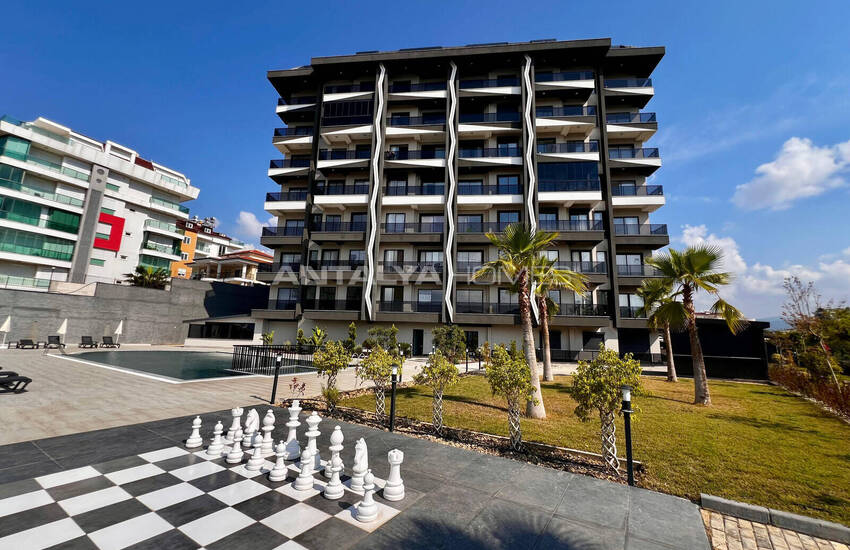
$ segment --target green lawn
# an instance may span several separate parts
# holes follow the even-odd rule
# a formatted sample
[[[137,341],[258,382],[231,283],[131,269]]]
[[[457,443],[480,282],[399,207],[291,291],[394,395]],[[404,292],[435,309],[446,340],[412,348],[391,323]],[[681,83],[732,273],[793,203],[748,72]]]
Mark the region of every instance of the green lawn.
[[[647,473],[643,486],[697,500],[700,492],[817,517],[850,525],[850,425],[824,413],[816,406],[775,386],[718,381],[711,382],[712,407],[692,406],[693,382],[685,379],[673,385],[661,379],[644,378],[651,395],[638,398],[633,403],[641,409],[633,428],[634,456],[646,464]],[[581,423],[573,413],[575,403],[568,393],[569,377],[557,377],[555,382],[544,384],[543,393],[548,417],[544,420],[522,419],[523,439],[573,448],[599,452],[599,422]],[[502,402],[492,397],[485,379],[479,375],[464,378],[444,395],[444,421],[446,425],[507,436],[507,415]],[[426,387],[401,389],[396,403],[399,415],[426,421],[431,419],[431,395]],[[374,396],[368,394],[344,401],[342,405],[374,410]],[[618,420],[617,434],[622,436],[622,421]],[[623,455],[623,442],[620,437],[618,445]]]

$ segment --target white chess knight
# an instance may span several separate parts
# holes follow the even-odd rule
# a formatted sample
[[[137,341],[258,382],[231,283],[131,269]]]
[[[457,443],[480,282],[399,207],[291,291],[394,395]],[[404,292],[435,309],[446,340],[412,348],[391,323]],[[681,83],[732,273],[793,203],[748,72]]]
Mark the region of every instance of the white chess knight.
[[[374,500],[373,496],[375,491],[374,477],[370,470],[367,470],[364,479],[364,499],[357,505],[356,512],[356,519],[361,522],[370,522],[376,520],[378,516],[378,509],[377,504]]]
[[[236,431],[241,428],[241,417],[243,413],[243,409],[238,407],[231,409],[232,421],[231,425],[227,432],[224,442],[227,447],[232,446],[233,444]]]
[[[286,449],[284,457],[287,460],[295,460],[299,458],[301,452],[299,443],[297,439],[297,428],[302,423],[298,420],[301,409],[298,400],[293,400],[292,405],[288,408],[289,414],[289,420],[286,424],[288,431],[286,442]]]
[[[269,474],[269,481],[276,482],[284,481],[287,476],[287,467],[284,460],[285,450],[285,443],[281,441],[275,446],[276,461],[275,465]]]
[[[335,427],[330,437],[330,444],[329,449],[331,453],[330,459],[325,467],[324,474],[326,478],[331,478],[333,474],[333,468],[328,467],[333,461],[334,457],[338,458],[340,457],[340,453],[343,449],[343,444],[344,437],[340,426],[335,426]]]
[[[254,434],[253,447],[253,454],[246,464],[244,469],[251,471],[257,471],[261,470],[265,460],[262,453],[262,435],[258,433]]]
[[[354,464],[352,470],[352,476],[350,482],[350,488],[355,491],[360,492],[364,490],[364,478],[368,468],[368,451],[365,439],[361,438],[355,443],[355,451]]]
[[[272,432],[274,428],[275,418],[273,411],[269,408],[262,422],[263,425],[262,430],[263,434],[262,447],[262,452],[264,456],[269,456],[275,453],[274,446],[274,442],[272,436]]]
[[[211,457],[220,457],[224,448],[224,445],[222,440],[223,424],[219,420],[214,427],[214,436],[211,441],[211,442],[206,451],[206,454]]]
[[[338,454],[332,457],[329,465],[327,465],[325,470],[326,472],[330,470],[332,472],[330,481],[327,484],[323,492],[323,496],[328,499],[333,500],[341,498],[344,494],[344,487],[341,481],[340,476],[343,469],[343,464],[341,459]]]
[[[243,433],[241,427],[238,427],[233,438],[233,443],[226,457],[226,462],[229,464],[237,464],[241,462],[243,455],[242,447]]]
[[[254,436],[259,430],[260,423],[259,416],[255,409],[251,409],[247,415],[244,431],[243,448],[250,449],[253,444]]]
[[[390,467],[390,471],[382,494],[385,499],[391,501],[398,501],[403,499],[405,495],[404,485],[400,473],[400,468],[404,458],[403,452],[397,449],[393,449],[388,452],[388,460]]]
[[[301,454],[300,469],[299,474],[293,483],[293,488],[298,491],[308,491],[312,489],[314,484],[313,469],[312,471],[313,461],[313,457],[312,452],[308,446]]]
[[[307,450],[309,449],[314,460],[313,469],[314,472],[320,472],[323,468],[321,462],[320,453],[317,446],[316,440],[321,433],[318,429],[318,426],[322,419],[318,415],[314,410],[306,420],[309,429],[305,434],[308,438]]]
[[[202,446],[203,440],[200,435],[200,431],[202,422],[199,416],[196,416],[192,422],[192,429],[189,438],[186,440],[185,445],[188,448],[196,448]]]

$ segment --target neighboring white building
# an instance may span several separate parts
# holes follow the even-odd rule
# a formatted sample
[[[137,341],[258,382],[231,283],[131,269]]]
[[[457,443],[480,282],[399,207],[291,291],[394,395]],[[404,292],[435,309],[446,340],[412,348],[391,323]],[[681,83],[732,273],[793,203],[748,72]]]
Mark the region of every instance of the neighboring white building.
[[[140,157],[136,151],[110,141],[99,142],[44,118],[23,122],[5,116],[0,119],[0,286],[48,290],[51,281],[65,281],[79,283],[120,281],[139,264],[169,270],[171,262],[181,260],[180,249],[183,235],[176,222],[188,219],[188,208],[180,204],[198,197],[199,191],[183,174]]]

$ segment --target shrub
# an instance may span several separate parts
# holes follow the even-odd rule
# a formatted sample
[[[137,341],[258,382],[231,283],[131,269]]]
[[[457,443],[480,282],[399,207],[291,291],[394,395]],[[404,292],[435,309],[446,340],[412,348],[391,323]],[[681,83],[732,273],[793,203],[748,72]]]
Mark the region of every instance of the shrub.
[[[266,333],[262,333],[262,339],[263,345],[265,345],[269,346],[273,344],[274,338],[274,331],[271,331]]]
[[[326,331],[317,326],[316,325],[313,329],[311,336],[307,341],[307,344],[314,346],[314,349],[319,349],[326,343],[328,339],[328,335]]]
[[[508,408],[509,429],[511,446],[515,449],[520,449],[522,440],[520,421],[520,410],[528,400],[534,400],[534,388],[532,384],[530,370],[523,353],[517,350],[516,343],[512,342],[509,350],[502,344],[495,347],[486,366],[485,376],[491,388],[492,394],[505,398]]]
[[[349,353],[353,353],[356,347],[357,331],[356,326],[353,321],[348,327],[348,334],[347,338],[344,342],[344,346]]]
[[[462,360],[466,351],[466,337],[465,333],[459,325],[441,325],[436,327],[432,331],[432,339],[436,350],[440,351],[445,358],[452,363],[455,364]]]
[[[329,341],[313,355],[313,366],[316,368],[318,376],[323,376],[327,378],[327,385],[323,387],[322,395],[325,396],[329,409],[335,408],[339,393],[336,388],[336,380],[338,373],[348,367],[351,360],[351,355],[342,343],[334,341]],[[336,399],[330,399],[325,395],[326,391],[330,395],[334,395]]]
[[[838,388],[830,378],[812,376],[808,371],[794,366],[773,364],[768,368],[769,379],[791,391],[818,401],[829,408],[846,417],[850,417],[850,383],[842,382]]]
[[[397,340],[398,330],[393,324],[391,327],[382,327],[378,326],[368,329],[368,338],[364,341],[363,346],[372,349],[379,347],[395,356],[398,352],[399,345]]]
[[[420,372],[414,378],[415,383],[431,386],[433,393],[433,422],[434,428],[437,433],[441,433],[443,424],[442,419],[443,415],[442,402],[444,390],[458,381],[458,370],[454,363],[445,358],[441,352],[438,350],[429,356],[427,362]]]
[[[385,412],[385,404],[384,393],[387,385],[391,379],[392,367],[397,364],[397,359],[381,347],[377,345],[360,363],[357,368],[357,377],[364,381],[371,381],[374,387],[376,402],[376,415],[379,419],[384,417]],[[401,373],[401,366],[398,364],[398,372]]]
[[[304,346],[307,344],[307,340],[304,335],[304,332],[302,328],[298,328],[297,330],[296,339],[296,345],[300,347]]]

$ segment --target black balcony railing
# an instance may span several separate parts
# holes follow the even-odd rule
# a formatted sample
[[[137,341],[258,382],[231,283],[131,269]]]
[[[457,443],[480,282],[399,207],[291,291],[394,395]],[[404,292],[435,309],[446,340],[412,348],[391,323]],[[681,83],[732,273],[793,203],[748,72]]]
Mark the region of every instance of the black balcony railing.
[[[609,149],[609,159],[635,159],[658,158],[660,157],[658,148],[646,148],[624,149],[619,149],[615,148],[613,149]]]
[[[323,117],[322,120],[322,126],[333,126],[356,125],[361,125],[372,124],[372,114],[366,114],[364,115],[331,116]]]
[[[445,187],[444,183],[424,183],[420,185],[400,185],[386,186],[384,189],[384,196],[426,195],[443,195],[445,192]]]
[[[456,273],[466,273],[470,274],[474,273],[483,267],[484,263],[482,262],[458,262],[456,265]]]
[[[442,309],[442,301],[380,301],[378,304],[379,311],[386,312],[400,312],[423,313],[439,313]]]
[[[382,261],[378,263],[381,271],[385,273],[442,273],[443,269],[443,262],[425,262],[403,261],[394,262],[386,261]]]
[[[550,144],[537,144],[537,153],[576,153],[599,152],[599,145],[598,141],[591,141],[589,142],[569,142]]]
[[[280,226],[276,227],[262,227],[262,236],[292,237],[300,237],[303,233],[303,226],[290,227],[286,226]]]
[[[282,97],[278,99],[278,105],[300,105],[316,103],[316,96],[302,96],[300,97],[291,97],[288,101],[283,98]]]
[[[652,123],[657,122],[656,117],[656,113],[648,112],[637,112],[633,113],[606,113],[606,121],[609,123],[619,124],[640,123]]]
[[[460,222],[457,229],[458,233],[487,233],[491,232],[496,233],[503,232],[507,226],[518,222]]]
[[[315,195],[348,195],[369,194],[369,185],[360,183],[350,184],[346,184],[331,182],[325,182],[321,181],[315,183],[314,190]]]
[[[645,315],[641,315],[641,307],[633,306],[619,306],[620,317],[625,318],[645,318]]]
[[[394,127],[417,126],[444,125],[446,124],[446,118],[444,114],[432,114],[434,115],[414,116],[391,116],[386,119],[387,125]]]
[[[504,157],[520,157],[522,153],[522,149],[517,145],[511,145],[513,146],[489,148],[460,148],[458,155],[461,158],[481,158]]]
[[[273,299],[268,301],[268,309],[273,310],[293,310],[296,308],[297,302],[296,300],[282,299]]]
[[[567,72],[543,72],[535,74],[535,81],[538,82],[565,81],[584,80],[591,80],[595,77],[593,71],[571,71]]]
[[[399,223],[392,222],[388,223],[381,223],[381,232],[390,234],[397,233],[443,233],[443,222],[415,222],[409,223],[397,222]]]
[[[425,150],[409,150],[387,151],[385,153],[385,160],[410,160],[433,159],[445,159],[445,149],[427,149]]]
[[[318,153],[318,160],[353,160],[355,159],[366,160],[370,159],[371,153],[369,150],[333,150],[321,149]]]
[[[307,191],[304,190],[300,191],[272,192],[266,194],[266,202],[289,201],[299,201],[306,200],[307,195]]]
[[[599,177],[594,179],[572,180],[543,180],[538,183],[538,192],[560,192],[583,191],[597,191],[601,190]]]
[[[328,94],[339,93],[371,92],[375,90],[375,86],[374,82],[364,82],[357,84],[335,85],[329,85],[324,87],[324,93]]]
[[[301,126],[299,127],[295,127],[275,128],[274,133],[275,137],[313,136],[313,127],[309,126]]]
[[[455,311],[458,313],[477,313],[481,314],[490,312],[490,304],[485,302],[455,302]]]
[[[259,264],[258,269],[258,273],[267,273],[290,272],[298,272],[300,268],[300,262],[274,262],[276,263]]]
[[[560,303],[557,315],[560,316],[607,316],[609,310],[607,304],[592,304],[570,303]]]
[[[319,299],[304,300],[301,307],[305,310],[325,310],[358,311],[361,309],[361,299],[340,300],[332,299],[327,299],[317,298]]]
[[[568,270],[585,274],[603,274],[607,273],[607,264],[604,262],[582,261],[558,261],[555,265],[556,269]]]
[[[614,226],[615,235],[622,235],[626,236],[631,235],[667,235],[667,228],[666,224],[631,224],[615,223]]]
[[[481,88],[502,87],[512,87],[519,86],[519,77],[510,77],[508,78],[486,79],[460,80],[459,89]]]
[[[649,78],[624,78],[620,79],[606,79],[603,85],[607,88],[641,87],[652,87],[652,80]]]
[[[327,221],[322,223],[318,222],[311,225],[311,231],[316,232],[365,232],[366,228],[366,222],[347,222]]]
[[[633,265],[617,264],[617,272],[619,276],[632,277],[660,277],[663,275],[655,267],[647,265]]]
[[[536,117],[562,117],[585,116],[596,116],[596,106],[572,106],[554,107],[542,106],[536,108]]]
[[[431,91],[444,90],[448,87],[446,81],[440,81],[436,82],[408,83],[395,83],[389,85],[388,90],[391,93],[418,92],[423,91]]]
[[[663,196],[663,186],[659,185],[643,185],[637,186],[633,184],[629,185],[626,185],[614,183],[612,186],[612,196]]]
[[[478,182],[460,182],[458,185],[458,195],[504,195],[521,194],[520,184],[485,184]]]
[[[350,270],[352,271],[363,267],[366,261],[362,260],[337,260],[316,259],[312,260],[309,260],[308,265],[311,270],[322,270],[341,271]]]
[[[508,122],[519,122],[521,119],[520,113],[515,111],[505,111],[507,112],[487,113],[460,113],[459,118],[459,123],[485,123]]]
[[[270,169],[283,168],[306,168],[310,166],[310,159],[303,158],[298,158],[294,159],[274,159],[270,161]]]
[[[591,220],[584,219],[580,220],[539,220],[539,229],[546,231],[571,232],[592,231],[603,231],[603,224],[601,220]]]
[[[564,362],[591,361],[597,357],[599,353],[598,350],[576,350],[550,349],[550,357],[553,362]],[[537,357],[542,357],[542,353],[539,348],[537,351]]]

